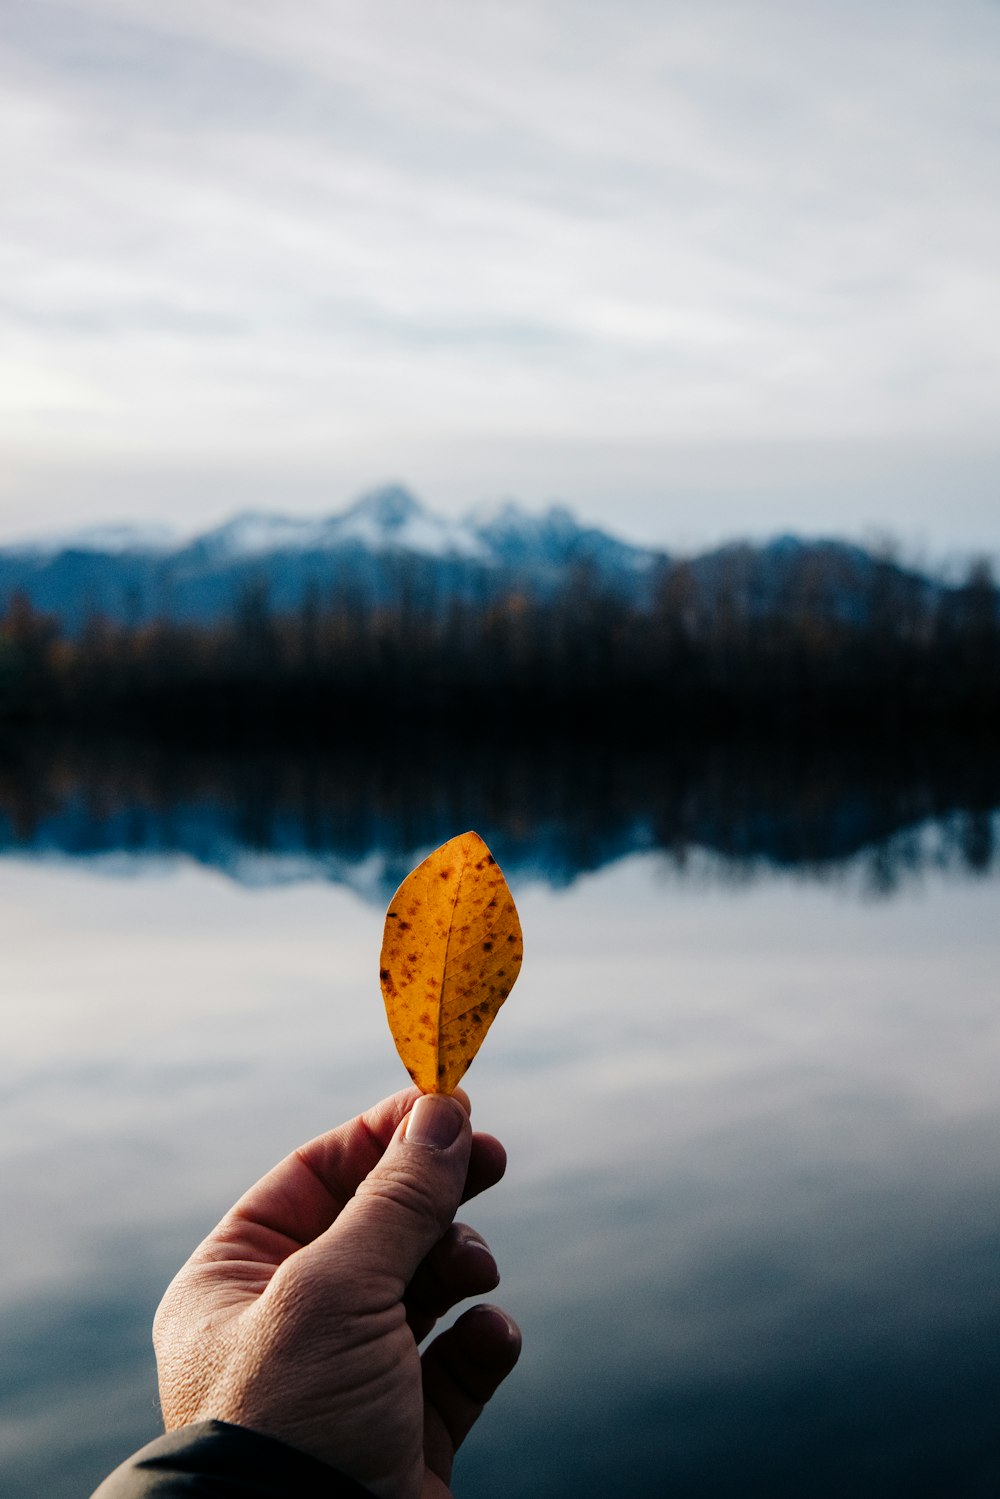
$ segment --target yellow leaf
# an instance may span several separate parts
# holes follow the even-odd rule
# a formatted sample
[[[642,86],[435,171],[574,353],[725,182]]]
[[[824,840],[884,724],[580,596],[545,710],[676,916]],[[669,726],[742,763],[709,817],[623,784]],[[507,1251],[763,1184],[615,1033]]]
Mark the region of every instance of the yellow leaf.
[[[491,1023],[518,976],[522,959],[522,935],[516,908],[503,875],[484,841],[471,830],[447,842],[426,858],[400,885],[387,912],[380,964],[380,979],[389,1024],[399,1055],[415,1083],[426,1093],[452,1093],[473,1059]]]

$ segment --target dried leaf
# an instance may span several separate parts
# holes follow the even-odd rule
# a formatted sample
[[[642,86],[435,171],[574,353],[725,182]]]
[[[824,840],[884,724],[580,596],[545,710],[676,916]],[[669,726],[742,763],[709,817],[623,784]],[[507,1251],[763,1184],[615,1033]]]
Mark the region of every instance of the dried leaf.
[[[400,885],[387,912],[380,964],[381,985],[389,1024],[400,1056],[414,1082],[426,1093],[452,1093],[473,1059],[491,1023],[516,980],[522,962],[522,935],[516,908],[503,875],[484,841],[471,830],[446,842],[421,863]]]

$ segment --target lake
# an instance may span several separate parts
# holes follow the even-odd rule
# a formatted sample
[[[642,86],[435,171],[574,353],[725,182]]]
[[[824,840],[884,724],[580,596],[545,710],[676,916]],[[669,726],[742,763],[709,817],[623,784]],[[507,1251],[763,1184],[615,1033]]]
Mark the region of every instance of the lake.
[[[290,1148],[406,1083],[386,1028],[376,972],[385,904],[399,878],[439,841],[474,825],[491,844],[516,894],[526,941],[523,974],[466,1080],[478,1124],[503,1138],[510,1157],[506,1181],[465,1212],[493,1245],[504,1278],[497,1297],[524,1329],[524,1358],[463,1450],[454,1483],[463,1499],[567,1499],[588,1493],[752,1499],[980,1499],[1000,1493],[1000,796],[994,765],[836,754],[531,757],[313,755],[307,758],[138,755],[121,745],[89,758],[66,746],[35,753],[9,746],[0,759],[0,927],[2,935],[0,1122],[5,1207],[0,1222],[0,1460],[7,1499],[81,1499],[114,1463],[159,1430],[148,1326],[173,1271],[241,1191]]]

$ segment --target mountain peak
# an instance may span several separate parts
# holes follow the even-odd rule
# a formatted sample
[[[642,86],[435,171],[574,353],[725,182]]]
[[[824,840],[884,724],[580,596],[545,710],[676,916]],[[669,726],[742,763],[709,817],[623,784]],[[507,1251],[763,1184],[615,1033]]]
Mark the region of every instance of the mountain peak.
[[[343,513],[342,520],[361,519],[372,523],[385,532],[400,531],[413,521],[426,515],[424,508],[412,493],[401,484],[390,484],[365,493]]]
[[[336,522],[338,538],[342,541],[354,541],[375,552],[390,551],[407,551],[427,557],[481,559],[483,552],[482,545],[464,523],[454,521],[430,512],[403,485],[391,484],[365,494],[344,512]]]
[[[580,528],[573,514],[565,506],[553,505],[543,512],[529,511],[513,499],[505,499],[490,505],[485,505],[473,511],[468,518],[469,524],[479,533],[493,539],[518,540],[533,544],[541,538],[557,536],[563,540],[579,534]]]
[[[476,530],[487,530],[521,525],[527,516],[525,509],[515,500],[510,497],[506,497],[480,503],[467,513],[466,522]]]

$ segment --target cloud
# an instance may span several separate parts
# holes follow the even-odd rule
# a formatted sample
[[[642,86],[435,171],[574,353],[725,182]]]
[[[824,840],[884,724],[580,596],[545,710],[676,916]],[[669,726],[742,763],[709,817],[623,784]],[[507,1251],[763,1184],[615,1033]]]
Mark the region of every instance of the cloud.
[[[444,492],[462,481],[468,498],[514,485],[486,459],[505,444],[560,452],[563,495],[585,491],[595,443],[648,455],[644,492],[677,452],[878,445],[901,456],[884,515],[905,514],[904,459],[912,445],[979,454],[991,444],[1000,385],[1000,193],[1000,12],[975,0],[802,6],[786,0],[571,5],[567,0],[329,3],[172,0],[7,0],[0,68],[0,129],[19,149],[6,153],[0,180],[0,458],[44,496],[60,467],[182,464],[194,476],[188,502],[203,505],[220,465],[234,475],[261,462],[378,476],[412,457]]]

